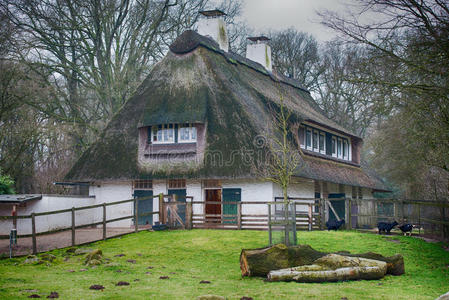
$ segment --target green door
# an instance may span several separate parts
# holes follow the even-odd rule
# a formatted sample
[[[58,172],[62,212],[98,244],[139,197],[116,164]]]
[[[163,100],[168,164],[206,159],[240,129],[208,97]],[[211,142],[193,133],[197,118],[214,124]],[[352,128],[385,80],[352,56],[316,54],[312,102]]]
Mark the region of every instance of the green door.
[[[241,189],[239,188],[224,188],[223,190],[222,188],[223,210],[223,215],[233,215],[231,216],[223,217],[223,223],[226,224],[236,224],[237,222],[237,204],[228,202],[240,202],[241,200]]]
[[[174,195],[178,196],[176,198],[177,202],[186,202],[186,189],[169,189],[168,191],[168,195]],[[181,218],[184,224],[185,224],[185,217],[186,205],[178,205],[178,210],[177,212]]]
[[[137,198],[138,203],[138,211],[139,215],[147,213],[153,212],[153,198],[143,200],[139,200],[138,198],[153,196],[153,191],[151,190],[135,190],[134,193],[134,198]],[[152,225],[152,215],[140,217],[138,217],[138,224],[140,225],[144,225],[148,224]],[[135,212],[135,208],[134,206],[134,210]]]
[[[345,202],[344,197],[345,199],[345,194],[343,193],[336,193],[332,194],[328,195],[329,200],[336,212],[340,218],[340,219],[344,219],[345,217]],[[337,219],[333,211],[329,208],[329,221],[335,220],[336,221]],[[332,199],[343,199],[341,200],[330,200]]]

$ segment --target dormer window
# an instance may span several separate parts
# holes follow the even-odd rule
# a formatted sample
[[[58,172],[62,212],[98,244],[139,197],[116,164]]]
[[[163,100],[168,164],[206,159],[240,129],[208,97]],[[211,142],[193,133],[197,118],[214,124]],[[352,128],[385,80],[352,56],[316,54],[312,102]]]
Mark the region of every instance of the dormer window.
[[[197,138],[197,134],[196,127],[195,127],[191,124],[181,124],[183,125],[178,125],[180,126],[178,130],[178,142],[181,143],[189,143],[196,142]]]
[[[306,124],[299,127],[298,131],[300,146],[302,148],[309,151],[318,153],[321,155],[327,156],[347,161],[351,161],[351,140],[347,137],[338,134],[333,132],[324,131],[323,129],[310,126]]]
[[[152,143],[156,144],[173,143],[175,142],[174,125],[175,124],[163,124],[165,125],[153,126],[152,129]]]

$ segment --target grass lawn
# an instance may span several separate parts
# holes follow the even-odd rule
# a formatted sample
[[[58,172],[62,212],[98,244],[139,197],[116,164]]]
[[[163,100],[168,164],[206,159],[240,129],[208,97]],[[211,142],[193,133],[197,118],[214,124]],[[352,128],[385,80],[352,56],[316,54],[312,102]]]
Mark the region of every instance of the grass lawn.
[[[449,252],[444,251],[440,244],[430,244],[415,238],[398,236],[388,237],[347,231],[335,232],[298,232],[299,244],[309,244],[317,250],[326,251],[348,250],[354,253],[372,251],[388,256],[401,252],[405,258],[406,274],[397,277],[388,276],[378,281],[358,281],[320,284],[311,284],[278,282],[274,283],[264,282],[263,278],[241,278],[239,266],[239,256],[241,248],[253,248],[266,246],[267,232],[249,231],[191,230],[185,231],[143,232],[92,244],[89,248],[100,248],[104,256],[111,259],[115,266],[100,265],[96,268],[88,268],[83,265],[83,256],[70,256],[69,260],[64,261],[65,249],[51,251],[58,259],[50,266],[42,265],[23,265],[24,258],[0,260],[0,299],[23,299],[32,294],[39,294],[43,299],[54,290],[64,299],[194,299],[199,295],[210,294],[221,295],[229,299],[240,299],[243,295],[255,299],[340,299],[344,297],[351,299],[433,299],[449,290]],[[88,289],[93,284],[102,285],[106,288],[102,291]],[[117,281],[128,281],[130,286],[116,286]],[[210,281],[210,284],[200,284],[202,280]],[[126,254],[121,257],[113,257],[118,254]],[[393,238],[401,243],[389,241]],[[170,279],[159,279],[166,275]],[[130,264],[129,259],[137,261]]]

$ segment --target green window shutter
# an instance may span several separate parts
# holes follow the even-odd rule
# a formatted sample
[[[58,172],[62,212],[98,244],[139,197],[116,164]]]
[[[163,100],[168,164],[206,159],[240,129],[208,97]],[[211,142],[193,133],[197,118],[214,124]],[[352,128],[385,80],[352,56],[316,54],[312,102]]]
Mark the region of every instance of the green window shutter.
[[[178,124],[175,124],[174,132],[175,130],[174,141],[176,143],[178,143]]]
[[[332,153],[332,134],[326,132],[325,135],[326,133],[326,155],[330,155],[331,157]]]

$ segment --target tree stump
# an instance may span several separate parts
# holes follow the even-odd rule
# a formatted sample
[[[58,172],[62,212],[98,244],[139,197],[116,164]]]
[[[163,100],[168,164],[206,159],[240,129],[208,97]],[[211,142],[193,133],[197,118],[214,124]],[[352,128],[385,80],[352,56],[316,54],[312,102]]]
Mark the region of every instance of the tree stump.
[[[270,271],[307,265],[311,265],[318,259],[330,253],[317,251],[308,245],[286,246],[282,244],[278,244],[270,247],[255,249],[243,249],[240,256],[240,265],[242,276],[248,276],[252,277],[256,276],[265,277]],[[357,257],[382,261],[387,263],[387,274],[396,275],[401,275],[405,273],[403,257],[399,254],[389,257],[385,257],[379,254],[371,252],[359,254],[351,254],[348,252],[339,252],[335,254],[339,254],[351,257]]]

